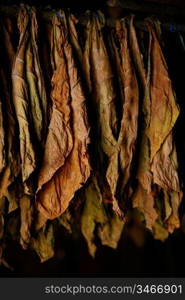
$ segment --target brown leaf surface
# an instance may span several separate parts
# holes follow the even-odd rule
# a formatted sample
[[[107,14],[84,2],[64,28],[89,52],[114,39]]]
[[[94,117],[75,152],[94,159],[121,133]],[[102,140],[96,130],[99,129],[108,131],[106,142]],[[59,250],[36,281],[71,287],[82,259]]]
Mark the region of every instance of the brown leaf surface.
[[[25,250],[28,246],[31,238],[31,233],[30,231],[32,223],[33,217],[33,202],[32,204],[33,199],[30,197],[26,195],[19,200],[20,210],[21,223],[20,232],[20,243]]]
[[[58,156],[53,168],[49,170],[49,179],[48,177],[48,173],[42,170],[41,171],[39,179],[39,188],[37,196],[37,201],[38,209],[48,218],[53,219],[62,214],[67,208],[75,193],[86,181],[90,174],[90,168],[87,150],[87,145],[89,141],[89,127],[87,121],[85,102],[86,100],[83,93],[79,76],[74,60],[71,46],[66,35],[67,33],[63,23],[56,15],[54,18],[54,31],[58,26],[59,44],[61,36],[64,38],[63,45],[64,48],[63,59],[66,63],[66,76],[68,76],[66,83],[67,89],[62,89],[62,97],[59,98],[58,105],[63,109],[63,113],[57,112],[58,116],[60,116],[60,122],[54,124],[52,132],[56,136],[55,132],[64,124],[62,135],[59,135],[59,139],[56,146],[50,142],[49,150],[46,146],[45,157],[52,159],[54,154],[58,152]],[[57,79],[53,90],[52,95],[53,97],[59,88],[61,91],[61,85],[57,85]],[[66,130],[69,126],[69,133],[66,138],[66,139],[62,137],[66,135]],[[61,161],[60,166],[58,163],[58,159]],[[64,73],[62,68],[60,74]],[[70,122],[72,128],[70,130]],[[52,148],[52,152],[48,151]],[[43,180],[44,176],[47,179]]]
[[[20,32],[20,37],[18,49],[16,55],[12,73],[13,93],[14,104],[19,125],[19,134],[21,158],[22,174],[23,182],[26,182],[37,166],[37,156],[35,150],[35,143],[33,146],[33,139],[37,139],[39,151],[41,151],[41,146],[44,140],[44,133],[46,130],[46,108],[47,104],[45,91],[42,74],[40,67],[38,56],[38,51],[36,43],[37,29],[35,10],[31,9],[29,15],[26,6],[22,5],[21,6],[18,17],[18,25]],[[25,191],[29,193],[29,188]]]
[[[81,221],[81,230],[83,235],[86,240],[90,254],[94,257],[97,249],[96,242],[95,244],[96,236],[96,232],[101,241],[102,245],[106,245],[115,249],[118,243],[121,236],[122,230],[125,222],[116,215],[112,215],[107,214],[106,210],[102,201],[102,196],[98,184],[96,177],[92,177],[90,182],[84,192],[85,202],[82,214]]]
[[[127,19],[122,19],[117,25],[117,34],[119,38],[120,46],[120,73],[122,89],[122,96],[123,94],[122,103],[122,111],[123,113],[121,123],[117,144],[113,153],[110,158],[110,161],[107,172],[107,179],[110,185],[113,197],[116,198],[117,187],[118,181],[121,182],[120,188],[121,192],[121,202],[125,198],[129,197],[128,193],[128,189],[129,181],[131,176],[132,166],[135,153],[135,146],[137,137],[138,125],[139,97],[138,85],[132,60],[131,55],[129,37],[129,31],[126,25]]]
[[[51,223],[48,228],[44,228],[40,230],[35,238],[32,237],[30,245],[32,249],[34,249],[38,255],[42,263],[48,260],[54,256],[54,239],[53,230],[53,226]]]

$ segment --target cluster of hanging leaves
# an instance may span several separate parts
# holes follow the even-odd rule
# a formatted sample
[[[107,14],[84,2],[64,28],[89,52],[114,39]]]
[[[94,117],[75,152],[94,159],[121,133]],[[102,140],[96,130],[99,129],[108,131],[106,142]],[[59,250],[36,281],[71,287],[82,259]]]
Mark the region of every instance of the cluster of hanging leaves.
[[[100,240],[102,244],[116,249],[125,223],[132,211],[137,211],[139,217],[155,238],[163,240],[179,226],[178,210],[182,197],[182,188],[179,182],[177,156],[173,136],[173,129],[179,114],[179,109],[168,72],[168,68],[162,51],[160,25],[151,19],[144,20],[146,33],[136,30],[133,15],[117,21],[115,28],[107,30],[105,16],[100,12],[86,12],[87,26],[81,26],[76,18],[68,11],[50,11],[50,21],[44,22],[35,9],[21,4],[17,18],[1,17],[0,35],[2,47],[0,51],[0,216],[0,261],[7,265],[3,257],[3,250],[6,245],[7,238],[18,240],[24,249],[31,248],[35,250],[43,263],[54,255],[54,240],[56,226],[64,226],[70,235],[77,230],[81,232],[87,242],[89,253],[94,257],[97,249],[96,239]]]

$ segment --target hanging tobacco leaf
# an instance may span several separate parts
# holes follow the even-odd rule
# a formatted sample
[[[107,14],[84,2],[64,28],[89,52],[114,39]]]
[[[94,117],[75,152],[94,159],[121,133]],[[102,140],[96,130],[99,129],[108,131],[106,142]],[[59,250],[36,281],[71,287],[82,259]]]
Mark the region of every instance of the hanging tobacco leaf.
[[[76,191],[81,188],[82,184],[85,183],[90,174],[90,170],[89,159],[87,151],[87,145],[89,142],[89,129],[86,112],[85,99],[77,69],[74,60],[71,45],[69,44],[66,25],[64,13],[60,12],[63,17],[54,16],[53,22],[54,38],[57,46],[54,50],[54,60],[56,63],[56,71],[52,79],[53,83],[52,100],[53,98],[53,112],[58,119],[51,118],[50,129],[47,139],[43,164],[39,177],[37,200],[37,207],[46,217],[53,219],[59,216],[66,210]],[[61,83],[59,84],[58,79],[64,76]],[[63,68],[60,64],[62,58],[63,64]],[[55,52],[58,48],[59,53]]]
[[[127,27],[127,20],[126,18],[117,23],[117,34],[119,39],[120,45],[120,72],[122,92],[123,97],[122,100],[122,117],[120,130],[119,132],[117,144],[114,151],[110,158],[110,161],[107,172],[107,179],[111,188],[112,194],[115,199],[117,194],[121,197],[120,203],[123,208],[123,200],[129,198],[129,182],[131,175],[134,157],[136,153],[136,143],[138,127],[139,98],[139,93],[138,86],[133,63],[132,61],[131,54],[129,38],[129,31]]]
[[[32,237],[31,240],[30,244],[32,249],[34,249],[38,255],[42,263],[48,260],[54,256],[54,239],[53,226],[51,223],[47,228],[43,228],[38,232],[36,237]]]

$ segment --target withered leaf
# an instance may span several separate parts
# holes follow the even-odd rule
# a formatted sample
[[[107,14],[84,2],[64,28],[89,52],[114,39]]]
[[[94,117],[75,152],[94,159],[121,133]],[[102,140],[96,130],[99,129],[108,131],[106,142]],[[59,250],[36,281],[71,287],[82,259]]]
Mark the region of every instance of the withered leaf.
[[[53,121],[51,118],[50,131],[46,142],[45,157],[39,179],[39,187],[37,197],[37,207],[46,217],[53,219],[59,216],[66,210],[76,191],[81,188],[82,184],[86,182],[90,174],[90,170],[89,159],[87,151],[87,145],[89,142],[89,129],[85,104],[86,100],[84,96],[80,80],[73,56],[71,45],[69,43],[66,29],[61,18],[54,16],[53,23],[57,46],[62,42],[62,60],[65,65],[66,74],[63,67],[61,70],[60,62],[57,66],[56,72],[53,77],[53,86],[52,97],[54,100],[53,112],[61,118],[51,126]],[[58,80],[63,72],[65,75],[63,84],[58,85]],[[56,155],[54,163],[51,170],[51,160],[53,160],[53,154]],[[51,143],[52,139],[49,140],[52,134],[56,143]],[[57,133],[61,133],[56,139]],[[61,14],[66,18],[62,11]],[[53,53],[58,57],[57,53]],[[58,107],[60,107],[60,112]]]

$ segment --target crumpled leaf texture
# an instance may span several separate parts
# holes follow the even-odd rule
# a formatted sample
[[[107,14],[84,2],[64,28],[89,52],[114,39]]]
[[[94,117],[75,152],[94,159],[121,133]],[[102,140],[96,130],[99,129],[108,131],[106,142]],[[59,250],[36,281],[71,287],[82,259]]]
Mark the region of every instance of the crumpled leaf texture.
[[[20,38],[12,73],[14,104],[19,125],[19,133],[21,160],[23,182],[26,182],[37,166],[37,157],[33,141],[34,137],[41,147],[44,140],[44,133],[46,129],[47,102],[42,73],[40,67],[36,42],[37,30],[36,14],[34,9],[31,9],[31,17],[26,6],[22,5],[18,17],[18,25],[20,32]]]
[[[135,61],[143,88],[144,92],[143,111],[144,119],[143,132],[140,147],[140,152],[137,175],[139,183],[133,199],[133,205],[141,210],[144,213],[149,229],[156,228],[155,233],[160,237],[165,235],[160,234],[159,227],[155,223],[160,217],[159,215],[163,215],[162,211],[157,211],[154,209],[157,195],[155,185],[158,185],[158,192],[162,187],[166,203],[171,207],[171,212],[165,215],[164,223],[168,228],[168,232],[173,232],[174,229],[179,227],[178,210],[182,196],[177,171],[178,167],[176,151],[172,135],[172,130],[179,114],[179,110],[169,76],[167,67],[160,45],[159,38],[157,35],[157,24],[150,20],[146,20],[149,34],[148,66],[148,70],[145,69],[140,49],[139,48],[135,31],[133,25],[131,28],[131,35],[133,46],[133,52]],[[146,202],[153,207],[150,208],[150,216],[148,213]],[[141,188],[144,189],[141,194]]]
[[[148,228],[155,238],[163,241],[180,226],[179,207],[183,196],[181,183],[179,179],[177,153],[174,136],[174,128],[180,112],[164,55],[162,44],[162,34],[159,22],[149,18],[143,21],[146,30],[141,32],[135,25],[135,20],[133,15],[108,22],[116,26],[108,30],[106,17],[100,12],[87,11],[84,16],[84,26],[80,25],[76,16],[62,10],[45,12],[52,22],[42,23],[42,14],[38,14],[35,8],[21,4],[18,14],[17,27],[10,17],[1,16],[0,37],[1,46],[0,55],[0,263],[11,268],[5,260],[3,252],[6,245],[7,236],[20,243],[23,249],[34,249],[43,263],[55,255],[55,238],[62,225],[66,230],[59,233],[71,234],[71,239],[78,239],[82,233],[87,244],[90,255],[94,258],[99,244],[116,249],[124,228],[137,246],[142,247]],[[132,229],[125,225],[133,221],[135,225]]]
[[[137,81],[135,72],[131,56],[130,42],[129,37],[129,31],[126,24],[127,19],[122,19],[117,25],[117,34],[119,39],[120,45],[120,71],[122,94],[123,95],[122,102],[123,107],[122,110],[123,114],[122,117],[120,130],[117,141],[117,144],[113,153],[110,158],[110,161],[107,172],[107,178],[110,185],[114,199],[118,193],[118,182],[120,182],[120,203],[123,207],[122,203],[124,199],[129,197],[129,181],[131,177],[131,173],[133,164],[133,160],[136,153],[136,143],[138,127],[139,98],[139,93]]]
[[[107,213],[102,200],[102,196],[100,191],[96,177],[92,177],[85,191],[85,201],[81,219],[81,227],[82,233],[86,239],[90,254],[94,257],[97,249],[96,242],[95,243],[96,237],[95,232],[97,232],[102,244],[114,248],[116,248],[120,238],[124,224],[123,220],[119,219],[119,217],[115,215],[112,216]]]
[[[87,115],[85,105],[85,99],[82,88],[80,79],[75,64],[73,57],[72,49],[67,39],[67,30],[60,17],[55,16],[53,20],[55,45],[54,48],[54,57],[59,59],[59,54],[62,55],[61,51],[63,48],[62,64],[56,64],[57,67],[52,79],[53,85],[52,95],[53,103],[53,112],[49,129],[45,150],[45,156],[39,177],[37,200],[39,210],[49,219],[53,219],[61,215],[67,208],[76,191],[86,182],[90,174],[90,168],[87,150],[87,145],[89,142],[89,127],[87,121]]]

